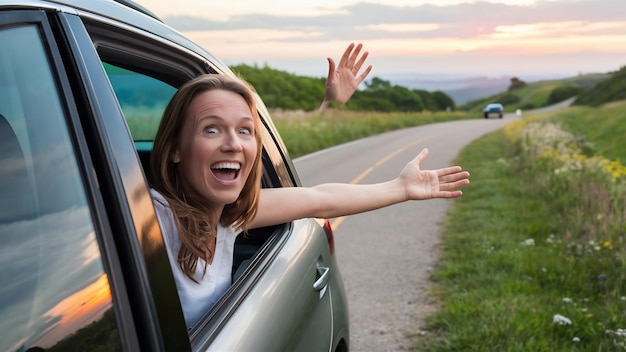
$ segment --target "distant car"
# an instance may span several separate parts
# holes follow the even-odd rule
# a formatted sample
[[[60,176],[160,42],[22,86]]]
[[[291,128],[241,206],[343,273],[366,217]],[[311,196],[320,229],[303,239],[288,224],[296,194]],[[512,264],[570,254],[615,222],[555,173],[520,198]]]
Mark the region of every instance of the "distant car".
[[[335,256],[333,232],[327,220],[309,218],[250,231],[238,237],[234,248],[233,283],[223,297],[189,331],[186,326],[161,231],[150,194],[149,161],[154,135],[164,108],[178,87],[200,74],[234,75],[221,61],[132,2],[121,0],[0,0],[0,351],[315,351],[346,352],[350,346],[346,295]],[[264,104],[258,96],[257,106],[262,120],[263,158],[262,187],[300,187],[298,174]]]
[[[486,106],[483,110],[483,114],[484,118],[488,119],[492,116],[500,118],[503,118],[503,111],[504,109],[502,104],[498,103],[491,103]]]

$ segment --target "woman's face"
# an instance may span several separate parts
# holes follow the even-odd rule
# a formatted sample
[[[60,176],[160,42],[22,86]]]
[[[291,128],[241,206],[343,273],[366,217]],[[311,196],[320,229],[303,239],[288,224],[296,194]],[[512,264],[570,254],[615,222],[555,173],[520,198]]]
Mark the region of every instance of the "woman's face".
[[[244,98],[238,94],[227,90],[214,89],[197,94],[191,102],[181,133],[179,144],[172,158],[173,162],[178,163],[187,187],[196,191],[206,200],[207,204],[221,211],[224,205],[232,203],[238,198],[252,169],[258,147],[256,142],[253,116],[249,107]]]

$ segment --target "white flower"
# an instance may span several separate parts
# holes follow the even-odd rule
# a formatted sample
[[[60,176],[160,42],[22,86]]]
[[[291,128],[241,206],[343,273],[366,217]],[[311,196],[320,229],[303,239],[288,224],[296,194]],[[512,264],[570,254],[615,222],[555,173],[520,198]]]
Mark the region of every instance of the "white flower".
[[[527,239],[521,242],[521,245],[528,246],[533,246],[535,244],[534,239],[530,238],[531,239]]]
[[[568,297],[565,297],[562,299],[563,302],[570,303],[574,301],[572,299]]]
[[[574,342],[580,342],[580,338],[576,337],[575,337],[571,340]]]
[[[559,314],[555,314],[553,317],[553,324],[562,325],[571,325],[572,323],[572,321],[568,318]]]

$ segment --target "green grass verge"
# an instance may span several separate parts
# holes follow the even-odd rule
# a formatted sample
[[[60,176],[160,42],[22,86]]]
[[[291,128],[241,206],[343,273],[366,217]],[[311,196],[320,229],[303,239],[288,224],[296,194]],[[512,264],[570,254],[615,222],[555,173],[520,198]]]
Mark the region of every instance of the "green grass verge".
[[[347,142],[388,131],[404,128],[447,121],[465,119],[476,119],[478,115],[466,112],[408,113],[374,113],[339,110],[331,110],[322,115],[317,114],[303,118],[274,118],[274,122],[291,156],[296,157]]]
[[[497,131],[474,142],[461,152],[456,162],[472,173],[472,182],[464,191],[464,196],[453,203],[444,228],[440,262],[433,276],[435,283],[431,294],[440,301],[441,310],[427,319],[426,333],[415,346],[418,351],[614,351],[625,350],[626,334],[619,336],[626,327],[626,298],[624,201],[626,190],[617,188],[617,202],[605,201],[608,195],[599,184],[582,172],[571,172],[571,177],[581,181],[561,185],[550,169],[541,168],[546,163],[529,160],[503,131]],[[579,134],[586,154],[614,158],[625,153],[619,145],[624,136],[623,127],[626,123],[626,104],[620,103],[598,109],[576,108],[545,118]],[[624,168],[620,167],[611,182],[624,184]],[[572,323],[561,325],[554,322],[556,315],[565,316]],[[609,204],[608,208],[598,209],[597,204]]]

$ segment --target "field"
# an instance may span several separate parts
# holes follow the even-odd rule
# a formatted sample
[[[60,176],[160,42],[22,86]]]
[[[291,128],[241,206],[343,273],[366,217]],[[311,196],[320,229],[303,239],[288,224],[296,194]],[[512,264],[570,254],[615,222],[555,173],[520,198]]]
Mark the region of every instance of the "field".
[[[444,230],[440,263],[433,276],[435,283],[431,295],[440,302],[441,311],[427,319],[427,332],[415,349],[422,351],[626,351],[626,252],[625,233],[626,169],[621,162],[626,156],[626,148],[622,147],[626,117],[626,102],[617,102],[597,108],[575,107],[556,114],[523,119],[470,145],[460,154],[456,163],[472,170],[472,182],[452,208]]]

